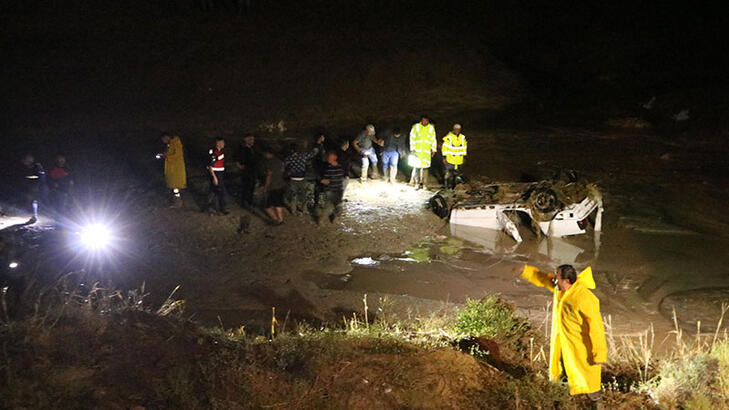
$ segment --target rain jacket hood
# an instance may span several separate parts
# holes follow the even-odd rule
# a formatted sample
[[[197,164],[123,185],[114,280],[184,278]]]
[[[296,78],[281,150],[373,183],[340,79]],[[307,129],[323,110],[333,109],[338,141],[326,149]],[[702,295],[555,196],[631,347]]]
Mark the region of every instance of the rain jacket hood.
[[[563,374],[567,376],[567,380],[570,387],[570,394],[585,394],[601,391],[601,364],[606,360],[607,350],[602,320],[599,308],[599,300],[591,291],[595,286],[592,270],[589,266],[579,274],[574,284],[565,291],[561,291],[553,285],[554,274],[541,272],[534,266],[525,266],[521,276],[537,286],[546,288],[553,292],[553,308],[550,344],[550,359],[549,374],[552,381],[557,382],[562,379]]]

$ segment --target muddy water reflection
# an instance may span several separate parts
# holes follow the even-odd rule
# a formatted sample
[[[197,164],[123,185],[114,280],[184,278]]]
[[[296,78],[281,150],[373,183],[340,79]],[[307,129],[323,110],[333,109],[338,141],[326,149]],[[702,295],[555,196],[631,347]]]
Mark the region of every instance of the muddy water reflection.
[[[479,297],[487,293],[498,293],[511,300],[526,314],[535,318],[543,318],[546,307],[551,299],[549,294],[522,281],[514,271],[525,262],[550,270],[565,262],[580,268],[591,265],[596,272],[597,294],[601,300],[603,315],[612,315],[613,329],[618,333],[634,333],[644,330],[651,322],[659,332],[666,332],[672,329],[672,314],[674,307],[680,325],[695,331],[698,320],[703,323],[702,330],[711,331],[717,322],[722,302],[729,302],[729,269],[727,265],[729,241],[675,229],[671,227],[632,229],[636,222],[632,219],[629,226],[615,226],[607,232],[560,239],[535,237],[527,228],[522,233],[526,241],[519,244],[500,232],[469,227],[450,226],[442,235],[425,240],[403,255],[370,256],[373,263],[356,265],[351,273],[345,277],[320,278],[315,280],[319,287],[359,292],[378,293],[454,302],[461,302],[467,297]]]

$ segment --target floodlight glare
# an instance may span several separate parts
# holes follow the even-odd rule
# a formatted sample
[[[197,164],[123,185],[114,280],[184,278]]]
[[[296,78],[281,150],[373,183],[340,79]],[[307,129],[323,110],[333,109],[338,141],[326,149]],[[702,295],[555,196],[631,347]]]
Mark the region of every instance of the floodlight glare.
[[[85,226],[81,229],[80,236],[81,243],[88,249],[95,250],[99,250],[107,247],[111,243],[112,237],[110,229],[102,223],[94,223]]]
[[[16,261],[11,261],[8,266],[10,269],[14,269],[18,267],[19,265],[20,264]]]

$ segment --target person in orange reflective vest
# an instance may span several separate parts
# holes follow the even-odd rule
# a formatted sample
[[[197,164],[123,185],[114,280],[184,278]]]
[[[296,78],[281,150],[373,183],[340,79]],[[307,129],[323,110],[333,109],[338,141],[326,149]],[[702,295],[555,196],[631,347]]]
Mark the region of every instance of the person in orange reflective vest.
[[[452,131],[445,136],[441,147],[443,159],[443,163],[445,168],[445,189],[453,189],[456,185],[457,179],[460,175],[465,158],[467,154],[467,143],[466,136],[461,133],[462,126],[459,124],[454,124]]]
[[[211,211],[213,202],[216,198],[218,203],[218,212],[224,215],[229,213],[226,208],[224,179],[225,175],[225,164],[224,160],[225,156],[223,150],[225,146],[225,142],[223,138],[216,138],[215,147],[209,150],[209,162],[207,167],[210,177],[210,191],[207,202],[206,211]]]

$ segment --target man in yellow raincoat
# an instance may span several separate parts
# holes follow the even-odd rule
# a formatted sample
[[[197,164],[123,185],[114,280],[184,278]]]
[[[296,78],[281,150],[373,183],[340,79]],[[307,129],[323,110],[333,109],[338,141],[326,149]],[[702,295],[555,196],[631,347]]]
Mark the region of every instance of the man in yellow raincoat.
[[[593,403],[593,408],[598,408],[601,395],[601,364],[606,361],[607,350],[603,324],[599,307],[599,299],[590,291],[595,288],[591,267],[587,268],[578,275],[572,265],[560,265],[554,274],[541,272],[534,266],[524,266],[521,276],[537,286],[547,288],[554,293],[553,307],[549,374],[552,381],[558,382],[566,375],[571,395],[587,394]]]
[[[181,190],[186,188],[186,173],[182,143],[178,136],[173,136],[167,133],[163,133],[160,138],[165,146],[164,152],[158,154],[158,158],[165,158],[164,168],[165,178],[167,186],[171,189],[173,194],[172,207],[178,208],[182,207]]]
[[[412,162],[409,158],[409,165],[414,167],[412,182],[420,189],[427,186],[428,173],[431,163],[431,158],[437,151],[437,144],[435,128],[430,122],[428,116],[422,115],[420,121],[412,126],[410,134],[410,147],[411,155],[414,155]]]

